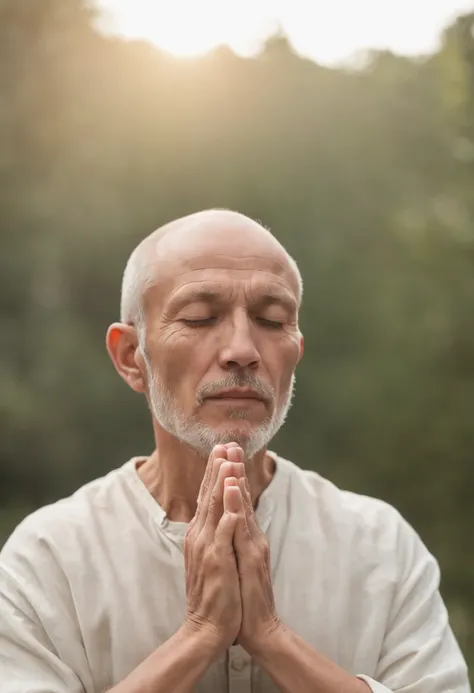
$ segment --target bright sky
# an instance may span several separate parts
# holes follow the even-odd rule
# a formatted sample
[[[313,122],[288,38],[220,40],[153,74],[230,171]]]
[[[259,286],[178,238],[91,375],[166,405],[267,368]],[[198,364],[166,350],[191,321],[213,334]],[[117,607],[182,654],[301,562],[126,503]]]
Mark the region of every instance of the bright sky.
[[[278,26],[282,27],[297,51],[324,64],[333,65],[369,48],[390,49],[395,52],[410,55],[430,52],[436,49],[442,30],[459,14],[474,11],[474,0],[95,0],[106,13],[106,29],[127,37],[146,39],[177,56],[192,56],[204,53],[220,44],[227,44],[238,53],[248,55],[257,50],[265,38]]]

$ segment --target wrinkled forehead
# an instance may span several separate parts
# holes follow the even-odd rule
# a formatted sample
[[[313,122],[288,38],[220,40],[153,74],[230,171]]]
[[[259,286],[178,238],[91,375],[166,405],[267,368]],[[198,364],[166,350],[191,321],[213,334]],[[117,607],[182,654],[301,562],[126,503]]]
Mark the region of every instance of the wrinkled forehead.
[[[165,292],[170,291],[186,277],[192,282],[192,275],[196,274],[196,281],[203,277],[208,270],[212,274],[229,271],[243,278],[253,273],[259,272],[268,277],[287,284],[289,289],[298,295],[298,280],[287,253],[277,240],[268,232],[261,228],[243,226],[235,228],[216,227],[204,233],[192,229],[169,234],[155,243],[152,249],[155,280]]]

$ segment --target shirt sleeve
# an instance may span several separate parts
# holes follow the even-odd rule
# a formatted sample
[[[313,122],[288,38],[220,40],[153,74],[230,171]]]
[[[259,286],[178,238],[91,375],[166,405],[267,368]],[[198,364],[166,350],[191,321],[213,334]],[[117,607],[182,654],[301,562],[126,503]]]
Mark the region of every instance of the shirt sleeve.
[[[393,693],[387,687],[365,675],[359,675],[356,677],[366,682],[372,692],[373,693]]]
[[[0,693],[17,693],[25,691],[29,693],[84,693],[85,689],[78,677],[60,658],[41,623],[16,582],[4,569],[0,568]],[[56,618],[61,619],[60,609]]]
[[[449,624],[447,610],[439,591],[440,575],[438,564],[411,526],[397,514],[399,525],[397,547],[398,581],[374,680],[368,676],[360,675],[374,693],[471,693],[466,663]]]

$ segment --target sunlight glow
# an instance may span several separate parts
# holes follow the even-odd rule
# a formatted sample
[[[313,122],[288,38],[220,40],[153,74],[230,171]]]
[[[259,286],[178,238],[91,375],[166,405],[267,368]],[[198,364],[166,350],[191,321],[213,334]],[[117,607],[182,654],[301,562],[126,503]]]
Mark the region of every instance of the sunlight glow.
[[[220,45],[228,45],[239,54],[250,54],[257,51],[262,43],[276,28],[268,3],[263,2],[257,3],[251,0],[173,0],[165,2],[160,0],[104,0],[100,4],[108,14],[112,31],[126,36],[146,39],[172,54],[183,57],[191,57],[205,53]]]
[[[474,10],[474,0],[346,0],[229,0],[96,0],[104,13],[103,27],[106,31],[128,37],[147,40],[176,56],[189,57],[203,54],[221,45],[229,45],[237,54],[248,55],[256,53],[267,38],[279,27],[286,33],[297,51],[324,64],[337,64],[367,49],[388,49],[408,55],[427,53],[436,49],[440,33],[457,15]]]

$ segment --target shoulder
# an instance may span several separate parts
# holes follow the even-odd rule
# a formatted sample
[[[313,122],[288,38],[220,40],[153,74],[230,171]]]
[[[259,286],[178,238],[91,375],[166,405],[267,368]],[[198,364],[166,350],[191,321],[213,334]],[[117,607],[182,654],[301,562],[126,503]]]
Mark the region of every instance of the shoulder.
[[[125,490],[120,480],[128,464],[84,485],[70,496],[37,509],[22,520],[7,540],[0,553],[0,567],[6,572],[23,575],[26,580],[34,574],[37,578],[43,567],[47,570],[53,569],[53,565],[59,566],[67,563],[69,556],[76,565],[82,551],[86,551],[92,534],[99,539],[105,525],[114,525],[112,521],[122,503]]]
[[[326,513],[330,516],[339,518],[342,522],[353,521],[368,526],[378,525],[380,521],[398,521],[401,517],[397,510],[388,503],[380,499],[342,489],[326,478],[314,471],[305,469],[283,458],[278,457],[278,462],[284,469],[290,480],[289,493]]]
[[[400,568],[404,565],[411,565],[418,560],[428,560],[432,558],[417,532],[395,507],[384,500],[345,490],[313,471],[303,469],[290,461],[279,458],[279,462],[283,465],[290,479],[289,487],[289,502],[298,508],[298,513],[304,513],[306,521],[318,526],[325,535],[340,538],[341,544],[356,549],[361,556],[365,554],[373,558],[383,555],[396,561]]]

